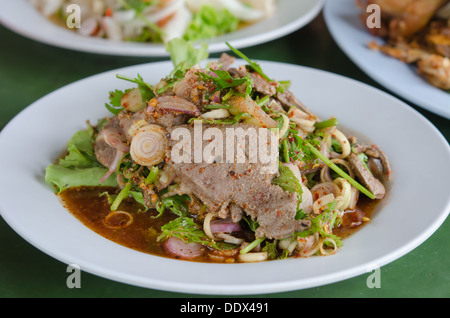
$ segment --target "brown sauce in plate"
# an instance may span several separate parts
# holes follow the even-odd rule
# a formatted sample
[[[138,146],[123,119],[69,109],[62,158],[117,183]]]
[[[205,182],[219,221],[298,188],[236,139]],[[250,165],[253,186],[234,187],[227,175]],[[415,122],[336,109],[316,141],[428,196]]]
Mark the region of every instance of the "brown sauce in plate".
[[[143,211],[143,207],[133,199],[125,199],[120,205],[118,210],[128,212],[134,220],[128,225],[129,218],[128,214],[122,213],[115,214],[113,217],[108,217],[111,211],[107,196],[101,194],[107,191],[111,194],[119,193],[116,188],[106,187],[77,187],[67,189],[58,195],[64,207],[82,223],[96,233],[116,243],[135,250],[146,253],[159,256],[168,257],[160,243],[156,239],[160,232],[161,226],[178,217],[170,213],[164,213],[157,218],[153,217],[159,213],[155,210]],[[333,233],[342,238],[346,238],[362,227],[369,221],[363,218],[370,218],[373,211],[380,200],[372,200],[364,196],[360,196],[358,203],[358,207],[355,212],[349,210],[343,218],[341,225],[333,230]],[[202,262],[214,262],[210,257],[207,256],[194,260]]]
[[[161,226],[168,222],[175,217],[169,213],[165,213],[161,216],[157,218],[151,217],[157,215],[157,211],[153,210],[144,211],[143,207],[133,199],[125,199],[120,205],[118,210],[129,212],[133,218],[133,222],[127,226],[123,226],[129,219],[125,217],[121,220],[116,220],[122,216],[108,219],[107,217],[111,212],[107,197],[100,195],[106,191],[112,194],[119,192],[115,188],[101,187],[77,187],[64,190],[59,196],[65,208],[80,221],[86,226],[98,234],[112,241],[127,247],[143,252],[158,255],[164,255],[164,252],[156,238],[159,235]]]

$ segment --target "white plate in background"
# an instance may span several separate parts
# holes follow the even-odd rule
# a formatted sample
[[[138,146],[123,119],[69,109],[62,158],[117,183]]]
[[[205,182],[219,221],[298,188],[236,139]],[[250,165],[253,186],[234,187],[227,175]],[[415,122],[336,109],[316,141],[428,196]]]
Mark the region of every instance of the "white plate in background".
[[[74,32],[54,24],[44,17],[26,0],[0,0],[0,23],[12,30],[24,36],[44,43],[63,48],[93,53],[112,55],[152,57],[150,56],[168,56],[164,45],[155,43],[121,42],[114,42],[106,39],[89,37],[84,37]],[[230,50],[224,42],[228,42],[236,48],[241,48],[259,44],[273,40],[288,34],[304,26],[314,19],[321,10],[325,0],[278,0],[275,14],[271,18],[263,20],[240,30],[221,36],[216,37],[205,41],[209,46],[210,53],[220,52]]]
[[[422,108],[441,116],[450,119],[450,93],[432,86],[430,83],[417,74],[415,68],[394,58],[368,48],[368,43],[375,41],[382,43],[380,39],[371,35],[360,19],[361,10],[356,5],[355,0],[330,0],[326,2],[324,9],[324,17],[329,30],[338,45],[353,62],[370,77],[390,91]]]
[[[170,61],[141,65],[105,72],[70,84],[38,100],[18,114],[0,133],[0,149],[6,150],[6,155],[0,157],[0,166],[4,167],[0,181],[0,214],[11,228],[31,244],[50,256],[67,264],[76,264],[84,271],[105,278],[132,285],[169,291],[211,295],[260,294],[310,288],[343,280],[366,273],[391,262],[409,252],[428,238],[445,220],[450,209],[450,191],[447,184],[450,179],[450,147],[438,130],[425,118],[406,104],[379,90],[362,83],[331,73],[293,65],[262,61],[261,66],[270,77],[280,80],[292,80],[292,92],[320,117],[336,116],[343,127],[379,145],[389,156],[393,169],[392,181],[387,186],[387,197],[376,208],[369,223],[357,232],[343,241],[344,245],[335,255],[324,257],[298,258],[246,264],[214,264],[190,262],[150,255],[121,246],[100,236],[85,226],[63,208],[53,191],[44,181],[44,169],[59,155],[74,132],[85,128],[86,119],[94,123],[109,114],[104,106],[110,90],[130,88],[130,83],[116,79],[116,73],[134,77],[138,72],[147,82],[156,83],[173,69]],[[439,169],[422,169],[425,159],[427,167],[439,167]],[[417,151],[430,156],[417,155]]]

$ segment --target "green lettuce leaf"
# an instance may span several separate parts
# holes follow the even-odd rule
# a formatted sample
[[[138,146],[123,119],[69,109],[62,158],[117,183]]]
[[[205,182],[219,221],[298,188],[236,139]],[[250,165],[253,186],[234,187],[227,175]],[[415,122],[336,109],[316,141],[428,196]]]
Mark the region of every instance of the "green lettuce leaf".
[[[227,10],[218,10],[211,6],[207,5],[202,7],[199,11],[195,13],[192,20],[185,33],[184,39],[190,41],[196,41],[213,37],[234,31],[238,28],[239,20]]]
[[[174,66],[174,70],[171,72],[174,74],[178,71],[184,71],[201,62],[207,59],[209,55],[208,51],[208,47],[206,43],[202,43],[201,47],[197,48],[190,42],[180,38],[176,38],[166,43],[166,50],[170,53],[172,62]]]
[[[99,181],[103,175],[107,172],[106,168],[99,167],[81,168],[68,168],[55,164],[50,164],[45,171],[45,181],[49,184],[56,186],[56,192],[59,193],[67,188],[81,186],[100,186]],[[105,186],[117,186],[115,173],[100,185]]]
[[[75,133],[69,141],[67,145],[68,154],[63,158],[59,160],[59,165],[68,168],[84,168],[97,166],[101,166],[98,162],[95,156],[94,145],[94,129],[90,126],[85,130],[81,130]]]
[[[67,144],[67,154],[56,163],[51,164],[45,168],[45,181],[54,186],[57,193],[59,193],[65,189],[70,187],[83,186],[99,186],[99,181],[108,170],[99,163],[95,156],[94,145],[94,128],[88,125],[87,129],[78,131],[73,135]],[[114,174],[101,184],[103,186],[117,186],[116,175]]]

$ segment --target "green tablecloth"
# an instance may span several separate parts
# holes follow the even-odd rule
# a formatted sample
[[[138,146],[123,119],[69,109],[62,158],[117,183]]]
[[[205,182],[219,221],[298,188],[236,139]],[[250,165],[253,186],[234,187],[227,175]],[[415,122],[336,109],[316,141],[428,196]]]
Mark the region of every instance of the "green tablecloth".
[[[0,130],[4,127],[14,116],[37,99],[67,84],[97,73],[121,67],[161,60],[148,58],[107,56],[76,52],[49,46],[27,39],[0,26]],[[0,297],[142,297],[202,297],[202,295],[194,295],[174,293],[131,286],[102,278],[83,272],[81,278],[81,288],[68,288],[66,284],[67,275],[67,266],[38,250],[13,231],[4,221],[0,218]],[[449,219],[426,241],[408,254],[380,269],[381,284],[380,288],[368,288],[367,283],[370,273],[328,285],[302,290],[274,294],[256,295],[254,297],[332,297],[450,297],[450,258],[449,241],[450,221]],[[307,26],[289,35],[275,41],[241,50],[253,59],[271,60],[302,65],[337,73],[385,90],[354,65],[336,45],[325,25],[321,14]],[[449,141],[450,138],[450,121],[408,103],[430,120]],[[8,155],[3,148],[0,154]]]

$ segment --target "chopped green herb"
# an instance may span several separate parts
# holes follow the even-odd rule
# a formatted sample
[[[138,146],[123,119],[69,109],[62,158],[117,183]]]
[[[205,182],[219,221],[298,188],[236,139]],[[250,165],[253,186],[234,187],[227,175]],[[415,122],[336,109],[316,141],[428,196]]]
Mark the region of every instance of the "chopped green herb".
[[[114,200],[114,201],[111,205],[110,209],[112,210],[110,211],[116,211],[118,208],[121,202],[128,196],[132,186],[131,182],[128,182],[121,190],[120,192]]]
[[[195,73],[203,80],[212,82],[216,87],[216,90],[219,91],[229,88],[235,87],[247,82],[247,78],[240,78],[236,79],[232,77],[231,76],[227,71],[223,70],[210,70],[218,76],[214,76],[204,73],[201,72]]]
[[[253,241],[240,250],[240,254],[245,254],[249,252],[259,244],[263,242],[266,238],[262,237],[264,238],[258,238]]]
[[[246,215],[243,215],[243,219],[247,224],[249,227],[251,231],[255,232],[256,230],[259,226],[258,222],[256,220],[252,220],[251,218]]]
[[[153,98],[155,97],[154,90],[153,92],[153,88],[151,85],[144,81],[140,74],[139,75],[138,73],[136,78],[131,78],[123,75],[117,74],[116,77],[120,79],[124,80],[137,84],[139,89],[140,90],[143,102],[147,102]]]
[[[226,41],[227,46],[236,54],[243,59],[249,63],[249,67],[258,73],[264,78],[268,81],[270,82],[272,81],[263,71],[259,64],[253,61],[252,61],[240,51],[232,46],[227,42]]]
[[[283,190],[290,192],[294,192],[299,193],[300,197],[303,192],[302,188],[298,179],[290,169],[284,165],[280,163],[279,166],[279,176],[273,178],[272,183],[273,184],[280,186]]]
[[[337,214],[338,210],[334,210],[337,202],[333,200],[333,202],[327,204],[327,208],[321,213],[317,216],[311,219],[311,227],[303,231],[294,233],[297,237],[306,237],[315,234],[317,231],[323,237],[329,237],[335,240],[337,246],[342,246],[342,242],[340,238],[332,233],[332,229],[335,227],[337,220]],[[327,224],[328,231],[323,227]]]
[[[308,142],[306,142],[306,144],[310,149],[312,153],[313,153],[328,166],[355,187],[370,198],[373,199],[375,198],[374,194],[373,194],[368,190],[352,178],[335,164],[332,162],[327,158],[318,150],[314,147]]]
[[[109,96],[110,104],[106,103],[105,102],[105,106],[112,114],[117,115],[123,110],[123,108],[121,104],[121,100],[123,96],[128,90],[122,91],[117,89],[109,92]]]
[[[316,129],[322,129],[330,127],[337,126],[339,123],[337,119],[335,118],[330,118],[330,119],[319,122],[317,122],[314,124]]]
[[[159,217],[165,210],[166,209],[170,210],[171,212],[181,217],[183,217],[187,216],[188,212],[187,204],[186,202],[191,200],[191,198],[186,194],[182,195],[175,195],[164,198],[160,200],[157,204],[156,209],[159,213],[156,217]]]
[[[158,241],[163,241],[169,239],[170,237],[174,237],[179,239],[186,243],[197,243],[213,248],[221,250],[226,250],[231,249],[237,247],[233,244],[221,242],[216,242],[212,240],[207,236],[199,225],[192,218],[184,216],[186,217],[179,217],[173,220],[161,227],[161,234],[157,238]]]
[[[156,166],[152,166],[148,175],[145,180],[146,185],[147,184],[151,184],[155,182],[159,172],[159,168]]]

